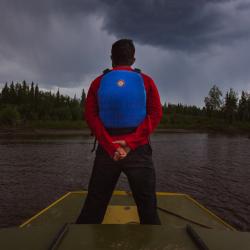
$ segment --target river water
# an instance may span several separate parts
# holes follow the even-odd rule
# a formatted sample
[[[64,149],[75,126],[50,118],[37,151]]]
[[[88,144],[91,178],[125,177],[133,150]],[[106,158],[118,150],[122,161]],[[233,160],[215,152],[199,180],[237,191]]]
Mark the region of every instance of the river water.
[[[157,177],[157,191],[178,192],[188,193],[219,216],[238,229],[250,231],[250,139],[245,136],[234,136],[199,133],[157,133],[150,136],[153,150],[153,156]],[[0,227],[14,226],[18,225],[68,191],[87,189],[88,182],[95,154],[90,152],[93,145],[93,138],[80,136],[55,138],[57,137],[42,137],[29,138],[0,138]],[[115,189],[124,190],[129,190],[127,179],[122,174]]]

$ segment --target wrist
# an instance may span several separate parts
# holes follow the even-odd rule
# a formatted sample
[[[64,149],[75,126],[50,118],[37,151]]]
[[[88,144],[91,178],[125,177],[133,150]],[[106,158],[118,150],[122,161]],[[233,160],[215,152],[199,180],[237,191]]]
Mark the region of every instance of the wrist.
[[[130,148],[130,150],[134,150],[135,149],[134,145],[130,142],[131,141],[125,140],[126,144],[126,146]]]
[[[110,151],[110,156],[113,158],[114,157],[116,152],[117,152],[117,148],[121,147],[120,146],[120,145],[116,143],[112,143],[113,145],[111,153]]]

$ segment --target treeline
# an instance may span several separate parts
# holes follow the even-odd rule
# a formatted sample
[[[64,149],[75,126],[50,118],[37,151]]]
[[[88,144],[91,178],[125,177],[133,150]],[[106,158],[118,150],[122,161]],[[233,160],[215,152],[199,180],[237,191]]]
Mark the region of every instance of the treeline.
[[[203,115],[205,114],[204,109],[202,109],[194,105],[184,105],[180,103],[176,104],[172,104],[170,103],[166,104],[166,101],[163,106],[163,113],[166,114],[172,115],[175,114],[192,115],[197,116]]]
[[[243,91],[241,92],[241,96],[239,97],[237,92],[234,89],[230,88],[230,90],[226,92],[225,96],[223,96],[223,94],[221,90],[215,85],[210,89],[208,96],[204,98],[205,105],[205,109],[209,117],[214,116],[225,118],[229,123],[231,123],[236,120],[243,121],[250,121],[250,93]]]
[[[9,125],[16,125],[20,123],[24,123],[28,121],[39,120],[83,120],[84,104],[86,96],[84,89],[82,90],[82,94],[81,99],[77,99],[75,95],[74,98],[60,94],[59,88],[55,94],[50,91],[46,91],[40,90],[38,84],[35,85],[33,82],[29,85],[24,81],[21,83],[18,82],[14,84],[13,82],[10,84],[6,83],[0,93],[0,124]]]
[[[13,125],[24,124],[29,121],[80,121],[84,120],[84,104],[86,97],[84,89],[82,91],[80,100],[75,97],[73,98],[59,93],[59,88],[55,94],[50,91],[46,91],[40,90],[38,84],[31,83],[30,85],[24,81],[21,83],[6,83],[0,93],[0,125]],[[224,96],[222,92],[215,84],[210,90],[207,97],[204,100],[204,107],[201,107],[179,104],[164,103],[163,108],[163,118],[161,123],[164,127],[172,124],[172,127],[196,127],[196,124],[203,123],[214,120],[213,118],[222,120],[231,125],[235,121],[250,122],[250,93],[243,91],[239,97],[238,93],[231,88]]]
[[[250,122],[250,92],[242,91],[240,97],[237,92],[231,88],[226,92],[224,96],[221,90],[215,85],[210,89],[208,95],[204,99],[204,107],[201,108],[193,105],[184,105],[180,103],[178,104],[164,103],[163,108],[163,115],[162,124],[164,124],[168,127],[181,127],[185,128],[206,127],[207,124],[211,127],[216,127],[216,121],[220,123],[220,128],[227,124],[230,125],[234,122],[239,122],[243,123]],[[219,120],[223,120],[223,123],[219,122]]]

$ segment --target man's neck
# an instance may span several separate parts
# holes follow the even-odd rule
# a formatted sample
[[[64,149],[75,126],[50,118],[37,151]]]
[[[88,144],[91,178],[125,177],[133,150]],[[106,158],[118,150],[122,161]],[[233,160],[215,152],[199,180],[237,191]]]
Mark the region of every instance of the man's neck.
[[[119,69],[117,68],[122,69],[131,69],[131,65],[113,65],[113,69]]]

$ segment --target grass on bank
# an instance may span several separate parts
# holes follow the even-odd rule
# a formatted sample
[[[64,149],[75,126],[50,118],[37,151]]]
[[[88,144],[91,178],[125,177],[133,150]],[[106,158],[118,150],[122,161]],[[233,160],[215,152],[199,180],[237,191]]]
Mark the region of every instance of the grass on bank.
[[[246,122],[236,121],[231,124],[224,119],[218,118],[210,118],[206,116],[194,116],[190,115],[176,114],[173,116],[168,116],[164,114],[160,124],[158,125],[158,129],[169,129],[167,130],[176,129],[195,130],[204,131],[227,132],[245,132],[250,133],[250,122]],[[34,121],[26,121],[25,123],[19,122],[12,126],[8,125],[0,125],[0,128],[4,128],[9,129],[7,128],[28,129],[84,129],[88,128],[87,123],[82,120],[73,121],[67,120],[63,121],[51,120],[38,120]]]
[[[4,125],[0,125],[0,129],[16,128],[17,129],[84,129],[88,128],[88,127],[85,121],[80,120],[76,121],[67,120],[63,121],[51,120],[38,120],[34,121],[26,121],[25,123],[21,122],[16,123],[16,124],[11,126],[6,124]]]
[[[196,116],[179,114],[175,114],[170,116],[164,115],[158,127],[158,128],[165,129],[172,129],[203,130],[207,131],[230,132],[250,132],[250,122],[246,122],[236,121],[230,124],[227,120],[221,118],[217,118],[205,116]]]

